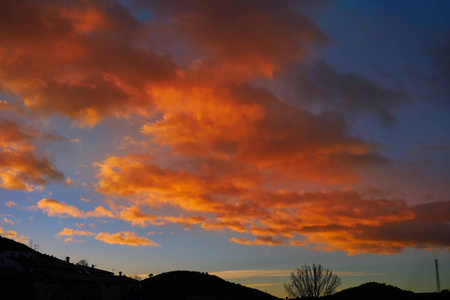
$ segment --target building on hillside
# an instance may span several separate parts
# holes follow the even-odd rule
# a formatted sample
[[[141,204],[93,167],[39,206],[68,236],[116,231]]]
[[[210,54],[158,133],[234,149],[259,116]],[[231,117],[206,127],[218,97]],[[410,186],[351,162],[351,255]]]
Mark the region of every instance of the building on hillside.
[[[33,259],[36,257],[36,253],[18,251],[14,251],[8,250],[10,251],[4,251],[0,252],[0,267],[8,267],[13,268],[21,272],[29,272],[33,271],[25,268],[28,268],[17,260],[25,260],[23,259],[29,260]]]
[[[135,300],[140,299],[140,287],[139,282],[130,278],[123,276],[115,276],[114,273],[102,270],[92,267],[81,266],[70,263],[69,260],[64,261],[47,255],[43,255],[39,253],[14,251],[4,251],[0,253],[0,299],[25,299],[48,300],[58,299],[79,300],[104,300]]]

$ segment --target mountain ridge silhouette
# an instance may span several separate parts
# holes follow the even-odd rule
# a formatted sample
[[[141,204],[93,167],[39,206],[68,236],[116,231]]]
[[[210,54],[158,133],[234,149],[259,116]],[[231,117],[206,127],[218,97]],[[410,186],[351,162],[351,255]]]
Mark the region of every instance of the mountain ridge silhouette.
[[[94,268],[84,267],[73,264],[49,255],[41,253],[32,249],[26,245],[4,237],[0,236],[0,254],[7,252],[29,253],[37,257],[38,265],[35,258],[31,261],[36,269],[35,274],[44,272],[48,268],[58,269],[59,275],[75,271],[83,273],[83,279],[89,281],[120,285],[122,293],[118,299],[168,300],[278,300],[282,299],[265,292],[238,284],[227,281],[217,276],[203,272],[183,270],[165,272],[140,281],[124,276],[117,276],[110,272]],[[447,289],[439,293],[415,293],[411,291],[406,291],[394,286],[375,282],[369,282],[361,285],[343,290],[333,295],[319,298],[325,300],[354,300],[358,299],[373,300],[439,300],[450,299],[450,293]],[[16,270],[0,265],[0,276],[6,288],[12,288],[6,281],[19,283],[20,279],[28,281],[41,278],[26,272]],[[122,295],[132,287],[140,284],[141,293],[135,292],[132,297]],[[25,258],[15,258],[19,262],[26,262]],[[18,289],[23,289],[20,284],[17,284]],[[318,298],[301,298],[305,300]],[[25,295],[30,296],[30,291]]]

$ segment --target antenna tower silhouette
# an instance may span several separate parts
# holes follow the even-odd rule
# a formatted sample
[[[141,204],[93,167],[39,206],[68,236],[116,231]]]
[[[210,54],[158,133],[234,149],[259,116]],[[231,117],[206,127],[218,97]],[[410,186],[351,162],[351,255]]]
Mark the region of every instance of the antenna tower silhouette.
[[[435,259],[435,265],[436,273],[436,277],[437,291],[438,293],[441,292],[440,284],[439,273],[439,268],[438,261],[439,260]]]

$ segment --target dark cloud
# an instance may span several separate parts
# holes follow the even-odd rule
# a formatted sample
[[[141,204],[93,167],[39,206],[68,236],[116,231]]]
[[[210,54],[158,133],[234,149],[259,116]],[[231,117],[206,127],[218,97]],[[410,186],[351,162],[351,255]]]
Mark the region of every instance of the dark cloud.
[[[392,223],[377,227],[372,227],[362,228],[361,232],[355,234],[355,238],[363,240],[372,240],[387,243],[391,242],[398,245],[395,252],[399,252],[406,246],[420,248],[428,248],[432,245],[435,247],[450,249],[450,225],[446,222],[435,222],[405,221],[407,222]]]
[[[162,21],[166,29],[165,34],[170,34],[187,44],[201,59],[220,66],[220,71],[233,73],[237,75],[245,74],[249,75],[258,74],[265,74],[271,76],[273,71],[289,61],[297,61],[308,55],[312,43],[322,44],[328,41],[326,35],[310,20],[299,9],[303,6],[313,6],[302,1],[298,2],[290,1],[243,1],[235,0],[219,1],[191,0],[189,1],[135,1],[141,5],[149,7],[155,16],[155,20]]]
[[[426,50],[425,53],[430,60],[432,66],[433,74],[429,75],[428,73],[428,82],[433,92],[431,98],[439,102],[444,104],[446,109],[448,109],[450,104],[450,99],[448,95],[450,91],[450,59],[449,55],[450,51],[450,30],[447,30],[440,35],[434,46]]]
[[[408,99],[408,93],[405,91],[385,87],[356,73],[340,73],[334,68],[319,58],[289,66],[283,76],[294,89],[299,101],[317,109],[318,106],[321,110],[338,111],[351,115],[358,114],[374,115],[385,125],[391,125],[397,120],[394,111]]]

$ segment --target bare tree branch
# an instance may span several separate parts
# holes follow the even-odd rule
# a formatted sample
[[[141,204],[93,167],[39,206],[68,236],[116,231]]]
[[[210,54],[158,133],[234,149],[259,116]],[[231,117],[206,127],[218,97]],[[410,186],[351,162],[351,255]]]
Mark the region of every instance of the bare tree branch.
[[[324,269],[322,265],[313,264],[312,267],[306,264],[299,268],[290,274],[290,284],[284,284],[285,290],[289,297],[294,298],[301,297],[299,298],[308,297],[320,297],[330,295],[334,293],[337,287],[341,284],[341,280],[338,276],[328,269]]]

